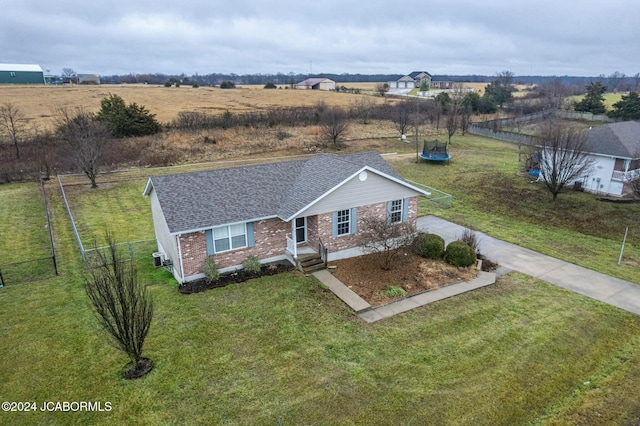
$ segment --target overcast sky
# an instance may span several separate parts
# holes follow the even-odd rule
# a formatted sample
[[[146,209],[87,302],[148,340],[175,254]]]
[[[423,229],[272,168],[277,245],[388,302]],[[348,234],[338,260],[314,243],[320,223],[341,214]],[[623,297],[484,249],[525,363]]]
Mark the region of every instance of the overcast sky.
[[[356,73],[369,74],[382,73],[405,74],[419,69],[435,74],[494,74],[508,69],[517,75],[561,75],[594,76],[618,71],[630,75],[640,72],[640,1],[636,0],[427,0],[423,1],[387,0],[319,0],[312,2],[301,0],[191,0],[177,1],[155,0],[0,0],[0,63],[36,63],[58,75],[65,67],[80,73],[116,74],[141,73],[191,74],[228,73]]]

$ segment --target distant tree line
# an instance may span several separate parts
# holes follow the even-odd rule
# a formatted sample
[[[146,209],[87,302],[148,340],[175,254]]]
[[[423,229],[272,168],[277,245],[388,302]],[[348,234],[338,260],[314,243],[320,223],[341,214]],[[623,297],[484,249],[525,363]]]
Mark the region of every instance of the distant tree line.
[[[339,83],[356,83],[396,81],[406,74],[355,74],[345,73],[341,74],[325,73],[312,74],[292,72],[288,73],[246,74],[224,73],[197,74],[188,76],[184,74],[144,73],[138,74],[108,75],[101,76],[101,83],[106,84],[164,84],[168,81],[172,81],[190,85],[195,84],[203,86],[216,86],[225,81],[231,81],[236,84],[257,85],[264,85],[268,83],[283,86],[289,86],[311,77],[328,78]],[[512,75],[513,84],[537,85],[557,81],[567,86],[583,88],[596,80],[613,91],[640,91],[640,73],[630,76],[617,71],[607,75],[603,74],[589,77],[579,76],[543,76],[539,75],[521,76]],[[472,74],[462,75],[434,74],[433,79],[437,81],[468,82],[483,82],[490,83],[500,78],[499,74],[493,76]],[[408,70],[407,74],[413,70]]]

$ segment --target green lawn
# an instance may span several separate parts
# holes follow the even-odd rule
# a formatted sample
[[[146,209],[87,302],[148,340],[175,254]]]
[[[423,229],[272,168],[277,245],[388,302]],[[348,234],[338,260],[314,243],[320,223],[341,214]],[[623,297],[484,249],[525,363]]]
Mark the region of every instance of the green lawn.
[[[149,201],[148,197],[144,197],[142,193],[146,183],[146,179],[142,177],[129,179],[125,175],[125,179],[113,179],[108,182],[99,184],[98,188],[92,189],[85,182],[65,185],[64,189],[71,209],[74,220],[84,246],[87,250],[95,245],[100,246],[105,245],[105,231],[108,230],[113,233],[115,240],[119,242],[155,239]]]
[[[161,273],[151,273],[147,268],[142,272],[156,301],[156,316],[145,350],[157,367],[145,378],[129,383],[117,375],[127,359],[100,338],[78,277],[68,276],[26,286],[6,287],[0,294],[3,352],[0,373],[0,394],[4,400],[37,401],[109,401],[114,409],[107,413],[0,413],[2,424],[177,424],[298,424],[522,424],[590,417],[593,398],[618,387],[636,386],[625,381],[630,372],[638,374],[640,323],[634,316],[542,282],[514,274],[501,278],[497,285],[406,313],[370,326],[358,318],[314,279],[290,273],[188,296],[179,296],[174,285]],[[605,420],[619,422],[637,407],[633,392],[622,394],[607,408]]]
[[[4,264],[24,261],[51,256],[51,250],[47,226],[44,202],[39,183],[19,183],[21,184],[1,185],[0,190],[0,265]]]
[[[420,214],[434,214],[484,232],[492,236],[592,269],[640,284],[640,204],[616,204],[597,201],[592,194],[569,191],[560,194],[556,202],[552,202],[549,194],[541,183],[531,184],[526,174],[521,173],[522,164],[518,164],[518,150],[517,145],[471,135],[454,137],[450,150],[453,159],[447,164],[421,162],[417,165],[412,157],[390,161],[404,177],[436,188],[453,195],[453,207],[447,210],[435,210],[426,202],[420,202]],[[630,228],[622,264],[617,264],[626,226]]]

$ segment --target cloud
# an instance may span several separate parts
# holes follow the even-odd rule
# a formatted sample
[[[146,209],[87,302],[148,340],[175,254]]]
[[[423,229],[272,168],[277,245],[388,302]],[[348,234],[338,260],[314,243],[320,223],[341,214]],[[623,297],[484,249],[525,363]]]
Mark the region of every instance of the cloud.
[[[637,43],[640,33],[635,19],[640,15],[640,4],[632,0],[612,0],[606,4],[589,0],[575,2],[487,0],[483,2],[434,0],[426,3],[372,0],[367,2],[339,1],[310,2],[283,0],[260,2],[246,0],[169,2],[165,0],[105,1],[94,2],[23,0],[4,7],[0,20],[0,63],[37,63],[57,74],[66,66],[78,71],[104,74],[141,73],[289,73],[325,72],[340,73],[404,73],[423,68],[434,74],[492,74],[508,69],[519,75],[599,75],[620,71],[630,75],[640,71]]]

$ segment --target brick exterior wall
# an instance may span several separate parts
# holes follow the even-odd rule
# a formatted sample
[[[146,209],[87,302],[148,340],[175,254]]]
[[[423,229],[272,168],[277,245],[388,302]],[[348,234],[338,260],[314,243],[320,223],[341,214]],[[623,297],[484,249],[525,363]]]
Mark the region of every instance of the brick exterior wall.
[[[276,218],[254,222],[254,231],[255,247],[233,250],[214,255],[217,269],[238,266],[251,255],[261,259],[265,259],[284,255],[286,248],[286,235],[291,234],[291,224]],[[307,239],[310,246],[317,250],[317,242],[319,236],[330,252],[334,252],[359,247],[360,243],[358,234],[351,234],[332,238],[332,212],[307,217]],[[207,257],[206,240],[204,231],[181,235],[180,240],[185,278],[202,273],[202,267]],[[358,230],[363,228],[362,220],[367,217],[376,216],[386,217],[387,211],[387,203],[380,203],[376,204],[358,207]],[[417,219],[418,197],[411,197],[409,204],[409,220],[415,224]]]
[[[259,260],[284,255],[286,248],[286,235],[291,232],[291,224],[283,222],[279,219],[268,219],[254,223],[254,232],[255,246],[221,253],[215,255],[215,262],[218,269],[241,265],[249,256],[256,256]],[[201,231],[184,235],[180,237],[185,278],[202,273],[202,267],[207,257],[205,231]]]
[[[356,248],[360,246],[359,236],[358,233],[354,234],[342,235],[332,239],[332,213],[318,214],[318,233],[327,247],[331,252],[335,252],[348,249]],[[369,217],[386,217],[387,213],[387,202],[358,207],[357,212],[357,231],[363,228],[363,219]],[[409,206],[408,213],[409,221],[415,225],[417,220],[418,197],[411,197],[409,200]]]

